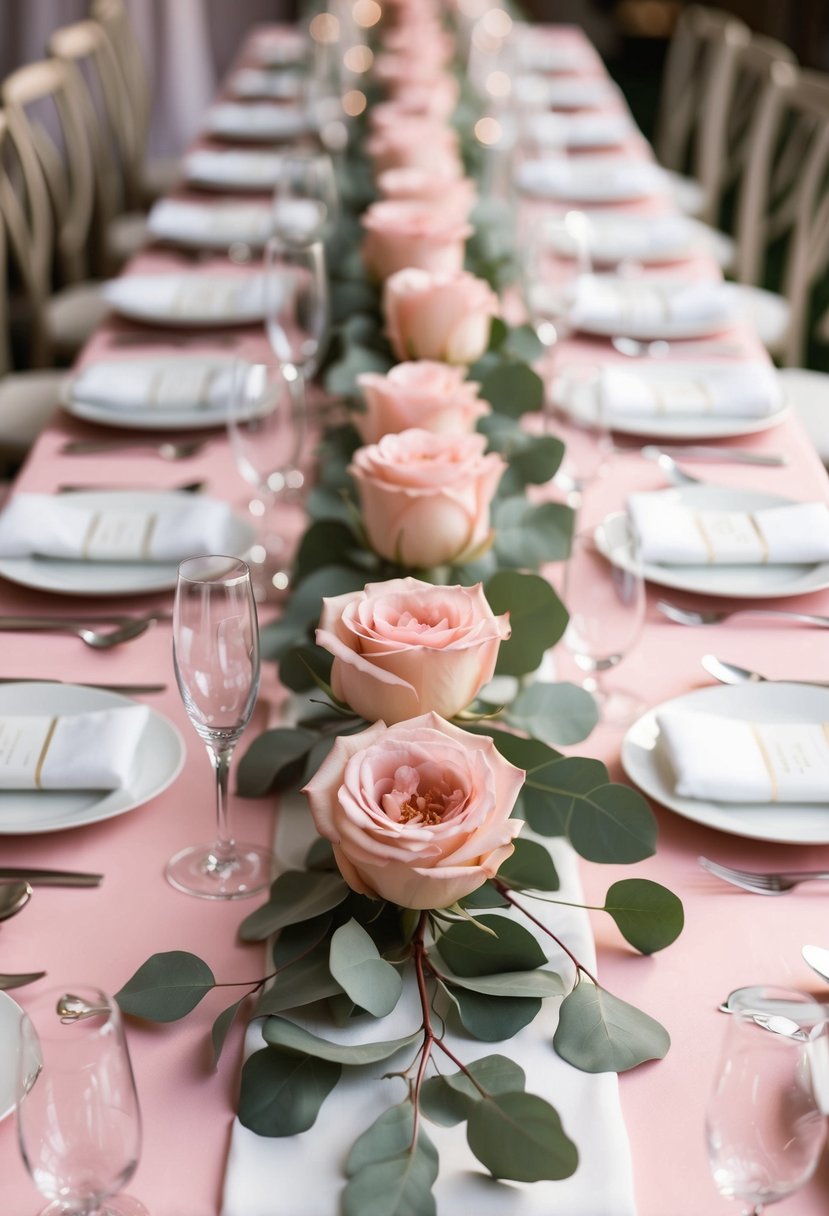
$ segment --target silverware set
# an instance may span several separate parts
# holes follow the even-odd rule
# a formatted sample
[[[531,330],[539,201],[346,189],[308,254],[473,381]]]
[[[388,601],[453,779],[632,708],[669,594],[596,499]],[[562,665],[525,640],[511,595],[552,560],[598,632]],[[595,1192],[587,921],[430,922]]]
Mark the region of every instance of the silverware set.
[[[664,600],[659,600],[656,605],[658,612],[674,622],[682,625],[699,626],[717,625],[724,622],[735,616],[751,614],[788,620],[821,627],[829,627],[829,616],[770,608],[761,604],[757,604],[730,609],[704,609],[696,610],[684,608]]]
[[[750,871],[723,865],[704,857],[698,857],[698,862],[701,867],[714,876],[727,883],[753,893],[765,895],[780,895],[788,893],[804,883],[819,881],[829,881],[829,871],[776,871],[764,872]]]
[[[156,441],[150,439],[120,440],[72,440],[65,442],[60,451],[62,455],[82,455],[124,451],[149,451],[168,461],[175,461],[192,457],[199,453],[206,444],[207,439],[174,441],[170,440]]]
[[[170,619],[168,614],[158,612],[135,617],[121,615],[97,617],[93,616],[82,619],[45,616],[0,616],[0,632],[43,632],[69,634],[78,637],[86,646],[96,650],[107,650],[138,637],[142,635],[159,620]]]

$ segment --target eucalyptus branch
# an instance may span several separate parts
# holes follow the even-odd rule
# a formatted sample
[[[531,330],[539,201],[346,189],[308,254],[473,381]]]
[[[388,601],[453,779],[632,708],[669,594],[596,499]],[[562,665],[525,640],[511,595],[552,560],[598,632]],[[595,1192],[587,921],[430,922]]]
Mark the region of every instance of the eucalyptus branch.
[[[525,907],[521,902],[517,900],[508,886],[496,878],[492,883],[498,891],[510,904],[524,915],[562,949],[577,969],[598,986],[598,982],[595,976],[584,966],[563,941],[538,918]]]

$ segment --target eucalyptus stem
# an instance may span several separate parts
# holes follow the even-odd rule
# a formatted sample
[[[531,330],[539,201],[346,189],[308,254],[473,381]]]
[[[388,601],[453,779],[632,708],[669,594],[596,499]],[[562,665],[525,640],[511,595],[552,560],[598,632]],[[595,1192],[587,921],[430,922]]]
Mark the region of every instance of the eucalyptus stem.
[[[516,899],[507,885],[496,879],[492,883],[498,891],[510,904],[524,915],[562,949],[577,969],[581,972],[598,987],[598,980],[580,961],[563,941],[538,918]]]

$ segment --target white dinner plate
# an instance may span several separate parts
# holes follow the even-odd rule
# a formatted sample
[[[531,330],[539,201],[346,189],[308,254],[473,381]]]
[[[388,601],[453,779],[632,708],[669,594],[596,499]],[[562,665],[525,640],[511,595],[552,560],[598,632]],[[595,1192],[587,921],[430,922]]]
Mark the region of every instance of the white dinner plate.
[[[98,562],[26,556],[0,559],[0,576],[16,584],[36,589],[69,595],[92,596],[117,596],[149,593],[173,589],[176,584],[178,562]],[[152,511],[166,509],[182,502],[192,505],[193,497],[185,492],[129,491],[90,491],[72,493],[72,504],[102,511],[134,508]],[[231,556],[245,556],[256,535],[253,525],[235,516]]]
[[[829,803],[724,803],[680,797],[675,794],[670,770],[657,745],[659,736],[655,713],[668,706],[759,722],[825,722],[829,717],[829,689],[772,681],[729,686],[717,685],[696,690],[648,711],[629,729],[622,743],[621,762],[627,777],[648,796],[687,819],[734,835],[767,841],[798,844],[829,844]]]
[[[573,317],[575,302],[571,305],[570,319],[580,332],[602,337],[626,337],[641,341],[660,340],[676,340],[708,337],[726,330],[736,323],[740,316],[742,303],[736,284],[721,282],[711,283],[704,281],[697,284],[667,276],[627,280],[614,275],[597,274],[592,276],[598,290],[610,286],[616,294],[616,286],[628,294],[627,306],[614,309],[608,320],[604,316]],[[671,296],[685,290],[699,294],[703,288],[717,288],[707,296],[706,305],[696,316],[670,316]],[[650,289],[657,289],[659,308],[643,317],[636,313],[636,296],[643,292],[650,293]]]
[[[535,197],[569,203],[620,203],[644,199],[665,192],[666,182],[664,171],[657,165],[645,160],[631,160],[623,156],[602,156],[568,159],[557,156],[525,161],[516,168],[516,183],[519,190]]]
[[[283,158],[276,152],[255,152],[228,150],[198,149],[186,156],[183,162],[184,177],[188,184],[207,190],[222,192],[229,190],[249,192],[271,192],[278,182]]]
[[[260,63],[277,68],[284,68],[302,63],[308,53],[308,45],[304,36],[296,31],[281,30],[272,32],[264,32],[256,38],[253,47],[253,53]]]
[[[150,709],[147,724],[138,746],[134,774],[127,788],[110,791],[32,791],[0,790],[0,835],[28,835],[71,829],[121,815],[138,807],[158,795],[173,782],[181,770],[185,756],[185,744],[178,729],[168,719]],[[46,714],[50,716],[90,712],[134,704],[129,698],[112,692],[71,684],[35,682],[0,684],[0,714]]]
[[[761,432],[778,424],[789,414],[790,404],[784,398],[779,409],[764,417],[750,417],[712,413],[688,414],[658,413],[633,415],[614,412],[608,416],[607,423],[611,430],[620,434],[666,440],[707,440],[722,439]],[[644,363],[635,369],[639,375],[656,378],[661,375],[672,380],[707,376],[714,368],[722,368],[723,364],[713,362],[685,363],[672,359],[661,362]],[[593,381],[574,382],[572,394],[595,394],[597,386]],[[576,400],[575,414],[595,419],[597,411],[589,399],[580,410]]]
[[[16,1107],[19,1025],[23,1012],[15,1000],[5,991],[0,991],[0,1121],[8,1116]]]
[[[231,76],[228,84],[229,90],[234,96],[243,99],[269,98],[273,100],[296,101],[302,94],[304,78],[300,73],[292,71],[276,71],[254,68],[241,68]]]
[[[147,220],[147,231],[153,239],[190,248],[214,250],[225,252],[233,245],[242,244],[258,250],[263,247],[271,234],[273,225],[270,205],[263,203],[216,203],[206,204],[174,199],[163,199],[153,205]]]
[[[254,143],[293,140],[309,131],[309,118],[303,110],[294,105],[265,102],[237,103],[229,102],[217,105],[208,110],[205,119],[204,129],[207,134],[225,139]]]
[[[690,217],[677,214],[654,215],[610,214],[596,210],[584,210],[586,221],[581,229],[591,258],[596,265],[613,266],[625,261],[650,265],[685,260],[706,247],[707,234],[704,226]],[[545,244],[553,251],[568,257],[572,256],[572,239],[559,223],[550,226],[549,236],[545,236]]]
[[[83,398],[82,371],[78,377],[67,379],[64,383],[61,401],[67,412],[86,421],[124,429],[162,431],[167,430],[204,429],[226,426],[229,405],[227,399],[211,401],[204,405],[178,408],[152,408],[149,404],[143,408],[120,408],[101,400],[90,401]],[[179,368],[185,377],[197,373],[207,376],[224,371],[229,373],[235,362],[234,356],[212,356],[173,355],[139,360],[111,361],[111,367],[120,370],[128,380],[133,371],[156,373],[160,376],[173,376]]]
[[[114,311],[127,318],[156,325],[179,327],[221,327],[250,324],[263,321],[265,316],[265,275],[257,273],[237,274],[212,274],[192,272],[175,274],[129,274],[103,284],[103,295]]]
[[[732,565],[668,565],[644,563],[645,579],[654,584],[704,595],[746,599],[771,599],[808,593],[829,587],[829,562],[804,564]],[[793,505],[796,500],[760,491],[701,484],[665,491],[678,495],[682,504],[694,510],[753,511],[765,508]],[[625,512],[610,514],[598,527],[595,534],[597,546],[604,556],[623,568],[630,568],[632,563],[626,541]]]

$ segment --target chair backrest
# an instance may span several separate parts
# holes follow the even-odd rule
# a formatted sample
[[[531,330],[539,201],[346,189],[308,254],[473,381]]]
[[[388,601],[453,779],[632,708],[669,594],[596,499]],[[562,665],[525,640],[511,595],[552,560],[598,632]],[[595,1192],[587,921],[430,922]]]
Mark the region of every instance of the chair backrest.
[[[142,179],[147,144],[152,116],[152,87],[140,44],[123,0],[91,0],[89,12],[92,20],[99,24],[108,40],[120,73],[117,132],[124,162],[128,206],[140,206],[143,200]]]
[[[6,226],[0,209],[0,376],[4,375],[11,369],[12,363],[11,357],[10,324],[8,304],[8,289],[9,275],[8,268]],[[5,114],[0,110],[0,150],[5,142],[7,131],[7,120]]]
[[[690,170],[703,187],[705,202],[702,218],[711,221],[715,218],[726,155],[726,124],[734,84],[737,53],[750,39],[750,31],[744,23],[721,10],[691,4],[682,11],[670,44],[663,73],[654,146],[658,160],[668,168],[679,171]]]
[[[749,139],[749,152],[738,208],[737,232],[738,252],[736,272],[739,281],[757,284],[763,280],[770,247],[775,243],[785,247],[781,288],[789,303],[790,319],[782,361],[790,365],[802,362],[808,334],[808,319],[812,288],[829,266],[829,76],[780,63],[773,65],[761,101],[757,107]]]
[[[7,77],[0,88],[0,95],[8,117],[8,122],[18,146],[27,141],[37,157],[46,180],[54,214],[55,242],[58,275],[65,282],[75,282],[86,276],[88,261],[87,245],[93,218],[94,190],[92,154],[79,99],[78,81],[70,65],[51,59],[25,65]]]

